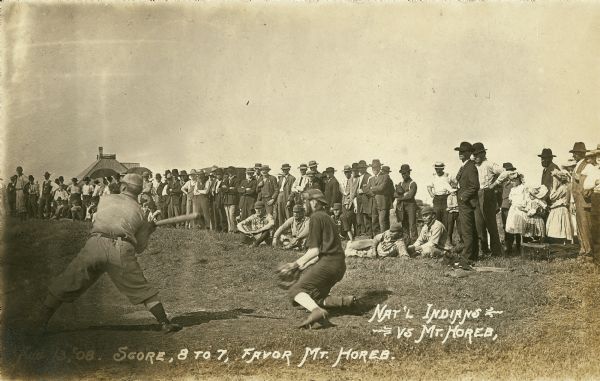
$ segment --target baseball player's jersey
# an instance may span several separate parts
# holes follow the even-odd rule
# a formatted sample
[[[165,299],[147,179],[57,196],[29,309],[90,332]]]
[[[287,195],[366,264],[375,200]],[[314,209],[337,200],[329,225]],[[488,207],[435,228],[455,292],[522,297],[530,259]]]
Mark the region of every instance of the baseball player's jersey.
[[[136,200],[124,194],[111,194],[101,198],[97,210],[92,228],[90,233],[98,233],[116,237],[125,237],[137,245],[136,234],[146,222],[142,210]]]

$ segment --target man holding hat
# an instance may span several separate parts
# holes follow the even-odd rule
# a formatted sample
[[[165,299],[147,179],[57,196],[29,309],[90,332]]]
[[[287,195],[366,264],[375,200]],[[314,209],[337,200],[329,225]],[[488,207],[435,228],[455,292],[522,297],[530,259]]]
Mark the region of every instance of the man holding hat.
[[[278,190],[276,206],[276,226],[283,224],[286,220],[290,218],[292,214],[292,204],[291,200],[292,188],[295,181],[295,177],[289,173],[291,168],[289,164],[286,163],[281,166],[282,173],[278,180]]]
[[[368,206],[369,200],[368,195],[364,192],[371,174],[366,171],[368,167],[365,160],[361,160],[357,163],[357,167],[359,175],[356,180],[357,181],[356,212],[358,230],[355,235],[368,235],[369,237],[372,235],[371,218],[371,210],[369,204]]]
[[[436,219],[444,224],[447,230],[448,228],[448,214],[447,210],[448,206],[447,201],[450,194],[454,189],[451,185],[449,175],[448,173],[444,172],[445,166],[444,162],[435,162],[434,167],[435,173],[433,174],[432,183],[426,187],[432,199],[434,212],[435,210]]]
[[[254,175],[254,168],[246,168],[246,178],[240,182],[239,193],[240,197],[239,202],[240,220],[244,220],[254,213],[253,212],[254,205],[256,201],[257,195],[257,181]]]
[[[479,203],[475,213],[477,230],[480,238],[481,246],[483,252],[487,252],[491,249],[492,256],[499,256],[503,255],[502,247],[499,236],[496,217],[498,207],[495,189],[505,182],[508,178],[509,172],[499,165],[488,160],[486,156],[486,150],[483,143],[478,142],[473,144],[473,151],[474,159],[478,172],[480,188],[478,192]],[[488,232],[489,234],[489,246],[488,243]]]
[[[308,235],[310,217],[305,216],[304,207],[300,204],[298,204],[293,207],[293,216],[286,220],[276,231],[274,235],[272,244],[275,248],[281,243],[284,249],[292,249],[296,248],[304,250],[305,240]]]
[[[592,253],[591,220],[591,204],[589,198],[585,197],[583,185],[587,176],[583,173],[586,171],[586,167],[590,165],[585,157],[588,150],[583,142],[576,142],[573,148],[570,152],[577,163],[573,172],[571,188],[572,196],[575,203],[576,211],[577,233],[580,245],[580,249],[579,254],[586,258],[590,258]]]
[[[266,210],[264,201],[257,201],[254,206],[256,213],[244,220],[239,222],[237,225],[237,229],[246,236],[244,242],[249,244],[250,246],[257,247],[263,242],[265,242],[269,245],[271,245],[271,230],[273,227],[275,222],[271,214],[269,214]]]
[[[44,179],[41,185],[41,193],[39,201],[39,213],[40,218],[50,218],[51,212],[52,197],[52,193],[54,188],[53,184],[54,184],[50,178],[50,173],[46,171],[44,174]]]
[[[103,273],[107,273],[120,292],[126,296],[134,304],[143,304],[151,312],[161,325],[162,331],[166,333],[180,330],[182,326],[170,322],[158,296],[158,291],[147,282],[135,255],[144,251],[147,246],[150,234],[155,230],[155,224],[145,221],[137,199],[142,190],[143,183],[140,174],[127,174],[120,180],[120,194],[111,194],[101,198],[91,231],[91,235],[84,247],[72,261],[63,273],[56,277],[50,285],[38,322],[44,330],[55,311],[65,302],[73,302],[98,280]]]
[[[439,257],[443,255],[445,246],[447,239],[447,231],[443,224],[435,218],[435,210],[430,206],[426,205],[422,209],[421,213],[424,224],[418,237],[414,244],[408,246],[408,252],[412,255],[420,255],[434,257]]]
[[[354,296],[342,297],[337,297],[329,295],[332,287],[342,279],[346,270],[345,255],[333,221],[325,210],[328,205],[323,193],[317,189],[311,189],[306,192],[312,212],[310,222],[308,238],[306,244],[308,250],[302,257],[279,268],[279,274],[286,274],[291,272],[300,271],[299,278],[289,287],[288,294],[294,304],[298,304],[310,311],[310,315],[298,326],[301,328],[308,328],[317,323],[323,326],[330,324],[328,320],[328,312],[323,308],[346,306],[351,306],[355,300]]]
[[[415,197],[417,190],[417,185],[411,177],[411,167],[407,164],[402,164],[399,172],[404,180],[396,185],[394,195],[396,199],[396,211],[397,221],[401,222],[402,224],[405,235],[408,233],[408,242],[414,242],[417,238],[417,206]]]
[[[324,181],[325,185],[325,189],[324,193],[325,197],[328,202],[328,205],[333,205],[336,203],[341,203],[342,198],[342,194],[340,190],[340,186],[338,181],[334,175],[336,170],[332,167],[327,167],[325,172],[326,178]]]
[[[456,176],[459,187],[457,194],[459,213],[460,230],[464,244],[463,252],[462,253],[463,257],[472,260],[477,260],[479,254],[477,234],[475,222],[475,210],[478,204],[479,176],[476,165],[470,158],[474,149],[471,144],[467,142],[461,142],[460,146],[455,148],[459,155],[462,164]]]

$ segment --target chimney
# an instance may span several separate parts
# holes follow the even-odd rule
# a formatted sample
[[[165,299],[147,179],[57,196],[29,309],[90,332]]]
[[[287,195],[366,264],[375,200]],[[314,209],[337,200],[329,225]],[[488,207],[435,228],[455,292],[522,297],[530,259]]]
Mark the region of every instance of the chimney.
[[[103,147],[101,146],[98,147],[99,154],[97,159],[101,159],[103,155]]]

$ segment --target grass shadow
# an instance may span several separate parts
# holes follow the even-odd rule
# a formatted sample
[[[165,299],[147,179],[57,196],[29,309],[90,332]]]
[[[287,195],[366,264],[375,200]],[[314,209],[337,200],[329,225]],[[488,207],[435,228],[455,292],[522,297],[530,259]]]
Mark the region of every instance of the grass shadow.
[[[355,306],[349,307],[344,307],[334,308],[330,310],[330,316],[341,316],[346,315],[361,316],[375,308],[377,305],[382,303],[389,298],[393,291],[385,290],[372,290],[374,291],[369,291],[362,295],[358,297]]]

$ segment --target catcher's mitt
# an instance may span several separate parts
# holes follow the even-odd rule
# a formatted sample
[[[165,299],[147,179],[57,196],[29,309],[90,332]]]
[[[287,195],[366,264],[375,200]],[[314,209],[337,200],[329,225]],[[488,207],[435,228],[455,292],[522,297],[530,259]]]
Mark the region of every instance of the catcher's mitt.
[[[300,270],[296,262],[292,262],[294,263],[289,263],[279,266],[276,272],[279,280],[278,282],[278,286],[283,289],[289,289],[298,279],[300,275]]]

